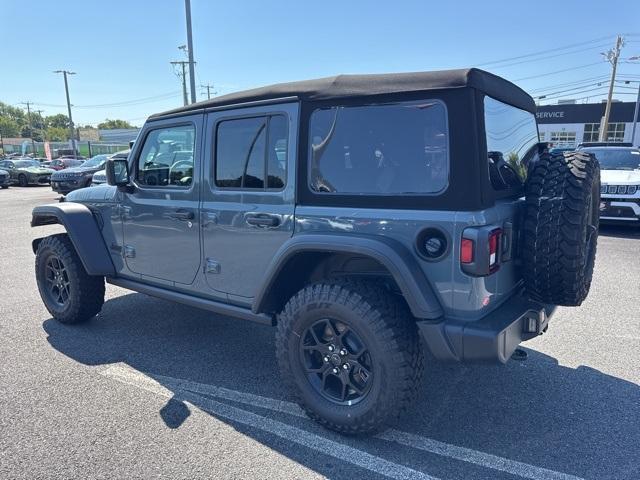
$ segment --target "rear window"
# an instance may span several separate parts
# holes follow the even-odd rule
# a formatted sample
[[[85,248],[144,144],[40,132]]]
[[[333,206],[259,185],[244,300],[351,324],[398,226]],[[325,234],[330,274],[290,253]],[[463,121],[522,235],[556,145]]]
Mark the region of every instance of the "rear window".
[[[442,102],[434,100],[415,102],[347,107],[341,106],[315,110],[311,115],[310,121],[309,182],[311,190],[319,193],[384,195],[419,194],[435,194],[444,190],[448,184],[449,164],[449,145],[446,108]]]
[[[539,141],[536,120],[534,114],[507,104],[486,96],[484,100],[484,117],[490,176],[493,187],[497,190],[505,190],[521,186],[527,175],[528,164],[536,150],[535,147]]]

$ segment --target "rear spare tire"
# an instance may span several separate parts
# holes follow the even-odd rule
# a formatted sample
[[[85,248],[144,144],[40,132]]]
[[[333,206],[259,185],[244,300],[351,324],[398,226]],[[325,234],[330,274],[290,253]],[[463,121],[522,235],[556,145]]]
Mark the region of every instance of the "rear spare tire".
[[[599,164],[592,154],[577,151],[552,156],[545,150],[531,169],[525,188],[526,194],[526,203],[523,227],[523,242],[522,255],[525,286],[531,298],[546,303],[565,306],[578,306],[584,301],[589,291],[594,267],[599,224],[600,174]]]

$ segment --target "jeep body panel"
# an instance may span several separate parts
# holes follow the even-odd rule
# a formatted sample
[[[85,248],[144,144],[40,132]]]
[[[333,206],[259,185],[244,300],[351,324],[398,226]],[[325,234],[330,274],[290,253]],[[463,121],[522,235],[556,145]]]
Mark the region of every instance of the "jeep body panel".
[[[147,122],[141,132],[129,157],[129,162],[133,188],[129,191],[122,191],[120,201],[120,213],[122,221],[123,237],[122,250],[126,267],[125,274],[158,283],[191,285],[200,271],[201,258],[200,251],[200,224],[198,212],[199,208],[200,176],[203,139],[203,114],[192,114],[176,119],[169,119]],[[195,141],[193,155],[193,173],[190,185],[184,187],[160,185],[160,179],[155,185],[142,184],[136,173],[138,161],[150,133],[160,129],[183,127],[193,127],[195,134]],[[144,175],[151,175],[150,170],[146,170]]]
[[[353,233],[340,233],[328,231],[316,231],[309,229],[303,233],[297,234],[278,251],[268,267],[261,289],[254,300],[253,312],[261,312],[265,310],[270,296],[275,294],[278,279],[289,262],[299,255],[306,252],[347,253],[357,258],[362,257],[373,259],[389,272],[396,282],[415,317],[420,318],[436,319],[443,315],[443,311],[426,277],[414,261],[413,252],[394,238]]]
[[[107,276],[115,274],[115,269],[104,240],[103,235],[93,213],[88,206],[78,203],[64,203],[38,206],[34,208],[31,223],[33,227],[42,225],[59,224],[64,226],[71,241],[78,254],[87,273],[91,275],[100,275]],[[35,240],[33,246],[35,251],[39,240]]]
[[[205,151],[212,153],[207,157],[211,159],[217,147],[219,125],[233,125],[245,119],[258,121],[275,117],[286,122],[286,148],[283,144],[286,181],[282,188],[251,189],[221,187],[217,185],[213,160],[205,162],[203,170],[201,203],[203,272],[208,286],[212,290],[229,296],[229,300],[238,303],[250,303],[263,283],[263,276],[271,260],[283,244],[293,236],[294,226],[296,171],[295,153],[297,149],[299,103],[289,103],[250,107],[207,113]]]

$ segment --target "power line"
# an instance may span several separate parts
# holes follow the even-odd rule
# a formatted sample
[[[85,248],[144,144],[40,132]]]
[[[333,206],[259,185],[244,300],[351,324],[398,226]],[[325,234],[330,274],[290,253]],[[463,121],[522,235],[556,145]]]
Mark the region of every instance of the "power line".
[[[518,65],[526,63],[541,61],[562,56],[574,54],[597,49],[603,48],[609,46],[606,44],[602,44],[582,49],[568,52],[558,53],[557,54],[540,57],[506,64],[494,66],[493,69],[500,69]]]
[[[562,88],[569,87],[574,85],[579,86],[582,84],[587,84],[590,82],[595,82],[607,79],[609,77],[606,75],[602,75],[600,76],[592,77],[570,82],[560,84],[545,86],[547,87],[541,87],[534,89],[528,90],[529,93],[535,92],[539,92],[558,89],[558,88]]]
[[[578,47],[592,43],[599,42],[606,40],[610,40],[614,35],[608,35],[608,36],[574,44],[568,45],[561,47],[557,47],[550,49],[531,53],[513,57],[478,64],[478,66],[484,66],[513,61],[514,60],[518,60],[523,58],[527,58],[545,54],[550,53],[556,52],[560,50],[565,50],[571,48]]]
[[[602,61],[594,63],[578,66],[560,70],[549,72],[544,73],[536,75],[525,77],[513,80],[514,82],[526,80],[548,76],[569,71],[591,67],[597,65],[603,65]]]

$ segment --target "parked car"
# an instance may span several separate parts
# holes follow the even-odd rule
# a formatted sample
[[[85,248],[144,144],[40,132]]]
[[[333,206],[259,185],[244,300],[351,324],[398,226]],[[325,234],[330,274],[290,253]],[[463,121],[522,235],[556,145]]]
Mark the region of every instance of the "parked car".
[[[84,161],[80,166],[68,168],[54,173],[51,178],[52,189],[56,192],[65,195],[74,190],[86,187],[91,185],[92,178],[94,173],[103,169],[106,161],[109,155],[97,155],[88,160]]]
[[[590,153],[596,156],[601,166],[601,189],[600,220],[607,222],[617,222],[635,225],[640,225],[640,149],[631,147],[607,146],[582,148],[581,151]]]
[[[0,170],[0,188],[4,189],[8,189],[11,184],[11,180],[9,172],[5,170]]]
[[[325,427],[347,434],[370,433],[384,428],[406,409],[419,389],[424,363],[421,336],[436,359],[471,362],[507,362],[519,344],[546,332],[556,305],[577,306],[588,296],[598,236],[599,168],[594,156],[581,151],[552,156],[538,140],[534,100],[516,85],[484,71],[472,69],[404,74],[348,75],[272,86],[226,95],[149,117],[127,159],[111,158],[105,164],[109,184],[71,192],[64,202],[34,207],[31,226],[62,224],[67,232],[33,240],[36,278],[41,298],[52,317],[65,324],[86,321],[102,310],[107,283],[225,315],[276,326],[276,355],[283,381],[307,413]],[[265,359],[255,358],[256,370]]]
[[[84,163],[84,160],[81,160],[69,158],[59,158],[51,161],[48,168],[51,168],[57,171],[80,166]]]
[[[0,161],[0,168],[8,171],[11,179],[12,183],[16,183],[23,187],[33,184],[49,184],[51,175],[55,171],[48,168],[42,167],[39,161],[31,159],[18,159],[16,160],[6,160]]]
[[[104,169],[97,172],[93,174],[91,185],[93,186],[105,184],[107,181],[106,176],[106,172]],[[130,152],[130,150],[124,150],[115,153],[109,158],[116,159],[127,159]]]

